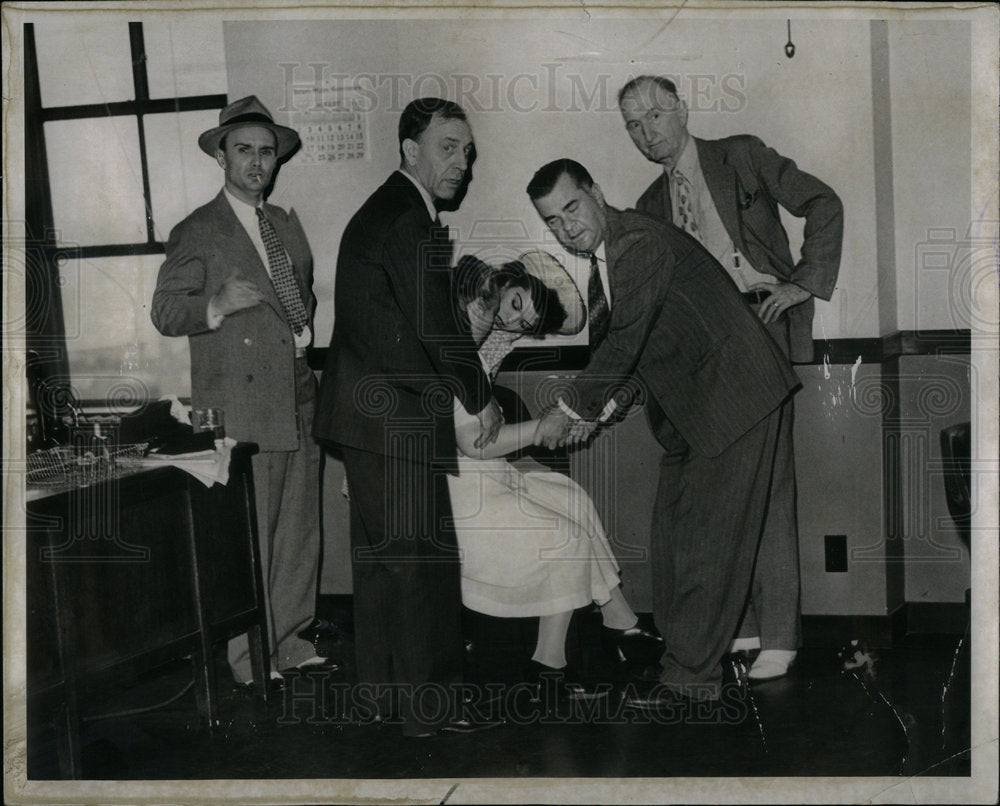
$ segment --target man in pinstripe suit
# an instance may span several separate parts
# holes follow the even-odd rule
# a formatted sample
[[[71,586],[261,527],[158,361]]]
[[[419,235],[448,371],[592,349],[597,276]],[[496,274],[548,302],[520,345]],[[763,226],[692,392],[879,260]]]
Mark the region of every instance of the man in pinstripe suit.
[[[654,707],[678,695],[692,699],[718,699],[721,695],[721,661],[734,638],[747,598],[767,507],[775,452],[783,410],[799,383],[785,356],[744,301],[730,277],[700,243],[679,228],[635,211],[620,211],[606,204],[600,189],[583,166],[563,158],[540,168],[527,188],[537,211],[564,248],[592,258],[611,308],[605,334],[586,368],[572,383],[568,396],[542,418],[534,442],[552,448],[582,439],[614,412],[614,394],[633,375],[641,384],[652,431],[664,449],[651,534],[655,620],[666,644],[658,683],[647,696],[633,698],[633,705]]]

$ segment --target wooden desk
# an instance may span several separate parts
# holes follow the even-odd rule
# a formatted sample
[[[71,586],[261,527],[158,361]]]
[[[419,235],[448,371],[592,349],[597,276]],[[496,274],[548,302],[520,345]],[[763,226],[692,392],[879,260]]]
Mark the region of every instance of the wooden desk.
[[[192,658],[198,711],[210,728],[217,723],[213,646],[218,642],[248,631],[256,694],[266,699],[269,668],[251,461],[256,445],[238,445],[233,449],[228,484],[208,487],[187,473],[172,467],[139,470],[88,487],[59,490],[27,502],[27,671],[29,728],[38,719],[55,719],[61,771],[68,777],[80,776],[79,724],[87,709],[87,684],[119,672],[137,673],[186,655]]]

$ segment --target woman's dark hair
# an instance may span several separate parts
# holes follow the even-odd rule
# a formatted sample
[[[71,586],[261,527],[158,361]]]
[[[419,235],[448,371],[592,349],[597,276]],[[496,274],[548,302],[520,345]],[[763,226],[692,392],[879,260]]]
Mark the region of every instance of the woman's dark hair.
[[[466,306],[479,297],[491,308],[497,303],[501,290],[514,286],[526,290],[529,294],[538,317],[534,327],[524,332],[529,335],[540,337],[558,332],[567,318],[567,313],[556,291],[528,272],[520,261],[512,261],[495,269],[474,256],[466,255],[461,258],[455,269],[455,286],[460,316],[467,322]]]
[[[502,266],[496,273],[496,285],[497,293],[509,287],[515,286],[527,290],[529,294],[538,317],[534,326],[525,332],[536,337],[557,333],[567,318],[567,312],[562,304],[556,291],[548,287],[539,279],[526,271],[523,264],[518,261],[513,261]]]

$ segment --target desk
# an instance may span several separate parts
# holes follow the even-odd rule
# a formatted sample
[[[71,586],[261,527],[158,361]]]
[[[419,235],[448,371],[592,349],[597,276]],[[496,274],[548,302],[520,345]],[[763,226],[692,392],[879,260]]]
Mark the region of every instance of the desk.
[[[221,641],[248,631],[256,693],[266,700],[269,669],[251,461],[257,447],[239,444],[232,451],[228,484],[208,487],[178,468],[139,469],[91,486],[56,490],[27,502],[27,671],[29,726],[37,719],[55,719],[61,771],[68,777],[80,776],[79,724],[87,706],[87,683],[124,671],[138,673],[181,657],[191,656],[198,711],[210,728],[218,722],[212,646]]]

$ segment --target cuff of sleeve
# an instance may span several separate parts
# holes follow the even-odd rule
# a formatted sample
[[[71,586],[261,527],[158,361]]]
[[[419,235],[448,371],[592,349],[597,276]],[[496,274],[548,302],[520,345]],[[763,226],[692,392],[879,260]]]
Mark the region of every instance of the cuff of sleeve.
[[[566,404],[562,397],[559,397],[557,401],[558,406],[563,413],[573,420],[580,421],[582,418]]]
[[[613,397],[602,410],[597,419],[600,422],[604,422],[617,410],[617,402]]]
[[[206,317],[207,325],[210,330],[215,330],[219,328],[225,317],[224,314],[216,313],[214,305],[214,298],[209,300],[206,312]]]

